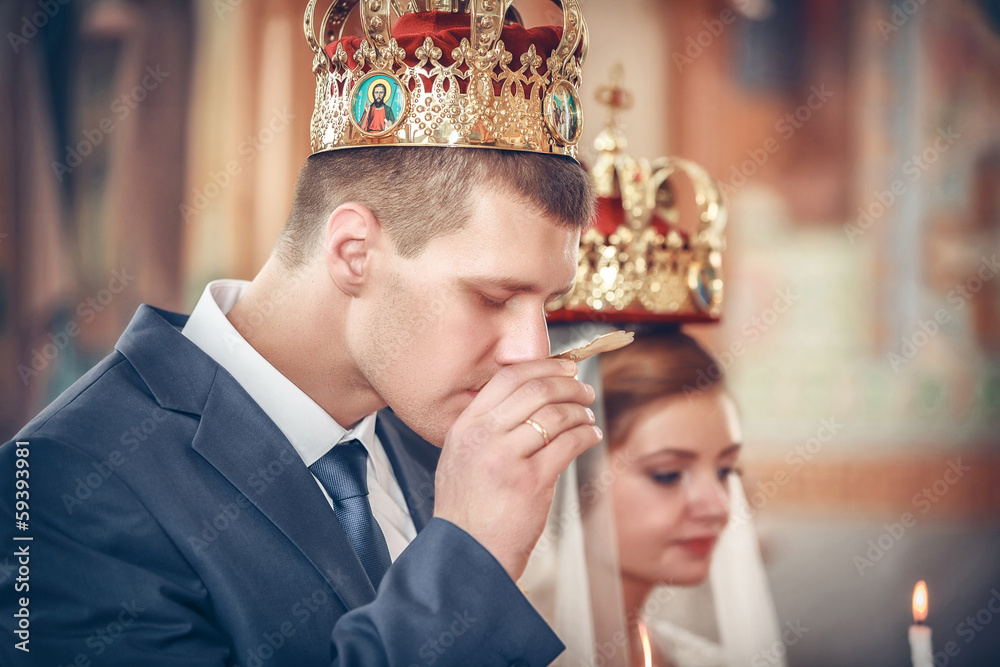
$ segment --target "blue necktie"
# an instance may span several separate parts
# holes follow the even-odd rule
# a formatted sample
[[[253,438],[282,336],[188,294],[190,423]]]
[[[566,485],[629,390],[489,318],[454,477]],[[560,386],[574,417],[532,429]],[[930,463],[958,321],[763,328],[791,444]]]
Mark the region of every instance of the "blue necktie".
[[[352,440],[334,446],[330,451],[310,466],[311,470],[327,491],[333,502],[334,510],[373,585],[377,589],[391,562],[385,538],[373,515],[368,497],[367,474],[367,451],[359,440]]]

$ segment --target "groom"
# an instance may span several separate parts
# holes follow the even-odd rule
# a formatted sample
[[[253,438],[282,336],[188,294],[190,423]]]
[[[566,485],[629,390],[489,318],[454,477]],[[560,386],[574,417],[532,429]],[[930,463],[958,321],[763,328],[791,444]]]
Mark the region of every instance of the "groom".
[[[0,539],[18,571],[0,586],[0,663],[7,665],[438,665],[547,665],[563,647],[515,585],[544,524],[557,477],[570,461],[601,438],[588,408],[594,390],[575,379],[573,363],[549,359],[544,305],[570,288],[575,275],[579,234],[591,215],[592,195],[586,173],[567,156],[454,146],[367,146],[314,154],[301,170],[288,220],[271,256],[252,282],[211,282],[189,318],[142,305],[113,352],[0,448]]]

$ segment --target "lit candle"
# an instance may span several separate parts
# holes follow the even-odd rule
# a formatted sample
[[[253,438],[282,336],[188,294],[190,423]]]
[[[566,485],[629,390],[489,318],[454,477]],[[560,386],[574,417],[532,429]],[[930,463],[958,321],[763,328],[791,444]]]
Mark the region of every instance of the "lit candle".
[[[644,621],[640,619],[638,621],[638,630],[640,637],[643,653],[643,661],[644,667],[652,667],[652,654],[648,631]]]
[[[912,601],[912,608],[914,623],[909,629],[909,640],[911,651],[911,659],[913,667],[934,667],[931,629],[924,624],[928,610],[928,593],[925,581],[921,580],[915,585]]]

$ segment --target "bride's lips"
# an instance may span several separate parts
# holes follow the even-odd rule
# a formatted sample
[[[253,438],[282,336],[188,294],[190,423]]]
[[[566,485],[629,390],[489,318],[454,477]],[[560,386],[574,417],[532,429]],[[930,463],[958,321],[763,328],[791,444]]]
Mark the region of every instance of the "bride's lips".
[[[705,558],[710,555],[718,539],[715,535],[710,537],[695,538],[683,540],[677,540],[674,544],[682,548],[694,557],[701,558]]]

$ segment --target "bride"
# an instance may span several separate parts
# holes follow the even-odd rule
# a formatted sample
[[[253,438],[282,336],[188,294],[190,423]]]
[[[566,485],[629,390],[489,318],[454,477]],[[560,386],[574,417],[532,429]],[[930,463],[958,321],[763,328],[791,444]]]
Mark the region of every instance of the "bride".
[[[600,356],[599,364],[584,363],[581,377],[603,393],[604,445],[580,459],[560,485],[548,526],[520,583],[531,600],[568,646],[556,665],[638,667],[783,666],[783,646],[756,536],[738,474],[734,472],[743,442],[735,404],[725,389],[720,366],[694,339],[675,328],[639,332],[633,345]],[[553,329],[553,346],[567,330]]]
[[[632,665],[680,665],[775,664],[771,649],[779,633],[752,526],[745,519],[747,511],[734,514],[743,519],[728,526],[735,502],[743,510],[747,504],[735,470],[743,440],[735,404],[724,388],[720,366],[694,339],[679,331],[641,336],[632,346],[603,356],[602,375],[608,437],[608,457],[628,462],[610,484],[624,603]]]

